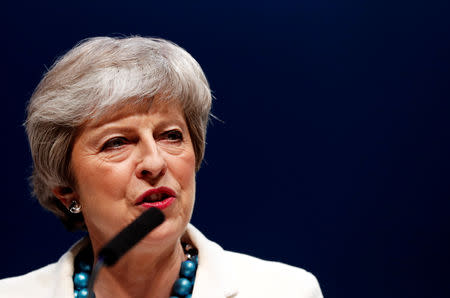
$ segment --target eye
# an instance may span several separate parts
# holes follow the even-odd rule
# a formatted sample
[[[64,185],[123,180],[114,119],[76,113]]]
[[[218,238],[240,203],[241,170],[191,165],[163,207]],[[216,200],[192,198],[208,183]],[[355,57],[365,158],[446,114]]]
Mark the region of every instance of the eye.
[[[129,142],[126,138],[122,137],[115,137],[111,139],[110,139],[104,143],[101,149],[101,151],[112,149],[116,149],[120,148],[125,145],[129,143]]]
[[[162,135],[163,139],[165,139],[171,142],[178,142],[183,140],[183,135],[181,131],[177,130],[169,130],[171,131],[164,132]]]

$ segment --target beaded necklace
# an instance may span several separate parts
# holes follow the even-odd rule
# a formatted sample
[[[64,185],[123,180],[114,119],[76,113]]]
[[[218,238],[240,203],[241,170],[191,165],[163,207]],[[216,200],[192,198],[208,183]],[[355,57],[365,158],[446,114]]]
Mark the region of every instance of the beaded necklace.
[[[195,280],[196,272],[198,265],[198,250],[191,245],[186,243],[182,243],[183,250],[188,260],[181,262],[179,277],[175,282],[172,288],[172,293],[170,298],[191,298]],[[92,248],[88,247],[80,252],[75,258],[75,262],[73,278],[74,288],[74,298],[84,298],[88,297],[88,288],[89,279],[92,269],[93,258],[92,253]]]

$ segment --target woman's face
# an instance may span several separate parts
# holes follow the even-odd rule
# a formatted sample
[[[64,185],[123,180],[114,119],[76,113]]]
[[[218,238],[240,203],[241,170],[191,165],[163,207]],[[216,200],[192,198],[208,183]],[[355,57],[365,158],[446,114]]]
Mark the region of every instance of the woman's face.
[[[181,106],[173,102],[154,102],[148,110],[132,114],[126,108],[99,124],[86,126],[74,142],[71,160],[71,165],[76,181],[75,194],[82,206],[82,212],[95,250],[99,249],[117,233],[151,206],[158,206],[167,217],[163,223],[142,241],[155,245],[171,244],[183,234],[192,214],[195,194],[195,154]]]

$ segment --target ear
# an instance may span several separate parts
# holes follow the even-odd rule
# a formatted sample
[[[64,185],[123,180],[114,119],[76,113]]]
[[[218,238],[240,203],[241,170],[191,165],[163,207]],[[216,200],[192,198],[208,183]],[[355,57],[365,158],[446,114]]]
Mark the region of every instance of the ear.
[[[65,187],[59,186],[52,189],[53,194],[55,195],[57,199],[59,199],[62,204],[68,208],[69,208],[72,201],[74,200],[78,201],[78,195],[72,188],[68,187]]]

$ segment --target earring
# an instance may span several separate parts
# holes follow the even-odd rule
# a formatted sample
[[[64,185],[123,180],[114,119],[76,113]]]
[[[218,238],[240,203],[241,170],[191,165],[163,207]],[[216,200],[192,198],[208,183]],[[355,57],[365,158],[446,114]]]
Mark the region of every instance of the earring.
[[[69,210],[71,213],[76,214],[80,213],[81,211],[81,203],[80,205],[77,201],[73,200],[70,205]]]

